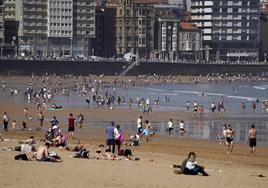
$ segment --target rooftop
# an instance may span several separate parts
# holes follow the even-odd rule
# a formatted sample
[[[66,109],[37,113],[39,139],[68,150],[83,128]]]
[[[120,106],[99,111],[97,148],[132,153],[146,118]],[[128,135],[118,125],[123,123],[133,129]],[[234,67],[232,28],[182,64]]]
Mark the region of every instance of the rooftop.
[[[180,22],[180,27],[185,30],[198,30],[198,28],[191,24],[192,23],[186,22]]]
[[[148,4],[161,4],[161,3],[165,4],[169,1],[165,0],[134,0],[135,3]]]

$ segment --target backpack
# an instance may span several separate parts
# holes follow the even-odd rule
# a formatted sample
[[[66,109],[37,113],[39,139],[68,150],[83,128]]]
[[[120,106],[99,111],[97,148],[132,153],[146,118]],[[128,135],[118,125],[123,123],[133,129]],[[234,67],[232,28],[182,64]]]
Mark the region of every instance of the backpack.
[[[26,154],[20,154],[18,155],[17,155],[14,157],[16,161],[17,160],[23,160],[28,161],[29,160]]]

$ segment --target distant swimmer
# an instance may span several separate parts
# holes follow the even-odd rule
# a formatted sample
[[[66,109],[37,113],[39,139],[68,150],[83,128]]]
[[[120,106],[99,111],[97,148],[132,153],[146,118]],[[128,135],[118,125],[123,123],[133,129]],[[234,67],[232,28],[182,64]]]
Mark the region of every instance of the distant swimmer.
[[[248,141],[250,148],[251,151],[251,155],[255,156],[257,141],[256,142],[257,130],[255,129],[255,125],[252,125],[248,132]]]

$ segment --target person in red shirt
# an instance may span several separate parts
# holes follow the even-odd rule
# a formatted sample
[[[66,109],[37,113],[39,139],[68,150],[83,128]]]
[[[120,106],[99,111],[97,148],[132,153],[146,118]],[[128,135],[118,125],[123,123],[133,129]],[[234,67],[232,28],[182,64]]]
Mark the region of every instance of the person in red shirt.
[[[72,113],[69,114],[68,123],[68,132],[71,138],[74,138],[74,134],[75,126],[76,123],[75,118],[74,118]]]

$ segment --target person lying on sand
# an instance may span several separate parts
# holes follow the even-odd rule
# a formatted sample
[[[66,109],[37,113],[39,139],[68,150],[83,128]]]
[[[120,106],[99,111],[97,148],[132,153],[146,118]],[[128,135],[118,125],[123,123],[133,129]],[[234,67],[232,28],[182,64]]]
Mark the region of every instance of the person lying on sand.
[[[174,173],[178,174],[195,175],[208,176],[208,174],[204,171],[204,167],[199,165],[197,165],[196,156],[197,155],[193,152],[190,152],[187,159],[184,160],[180,166],[178,165],[173,165],[173,168],[178,168],[174,170]]]

